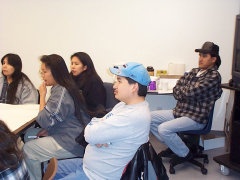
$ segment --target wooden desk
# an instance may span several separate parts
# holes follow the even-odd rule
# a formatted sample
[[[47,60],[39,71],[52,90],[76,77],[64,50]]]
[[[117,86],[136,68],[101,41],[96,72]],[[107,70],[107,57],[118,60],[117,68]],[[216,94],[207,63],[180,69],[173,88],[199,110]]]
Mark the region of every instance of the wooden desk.
[[[15,130],[13,131],[16,135],[20,135],[19,136],[29,128],[35,124],[36,122],[36,118],[33,118],[33,119],[27,122]]]
[[[32,126],[35,122],[36,121],[35,119],[38,114],[39,110],[39,105],[37,104],[16,105],[13,105],[0,103],[0,119],[4,121],[7,125],[14,133],[19,135],[28,128]]]
[[[171,89],[170,89],[166,91],[158,90],[148,90],[147,94],[150,95],[162,95],[173,94],[173,90]]]

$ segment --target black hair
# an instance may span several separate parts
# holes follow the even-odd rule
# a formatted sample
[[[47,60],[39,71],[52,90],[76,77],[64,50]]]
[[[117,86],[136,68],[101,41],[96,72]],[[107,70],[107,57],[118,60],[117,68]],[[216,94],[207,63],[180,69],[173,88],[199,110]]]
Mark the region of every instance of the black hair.
[[[221,59],[219,55],[213,54],[211,52],[210,56],[212,57],[216,57],[217,58],[215,62],[215,64],[217,67],[218,69],[220,67],[221,63]]]
[[[141,84],[130,78],[126,77],[125,77],[127,80],[129,84],[139,83],[138,84],[139,87],[138,94],[140,96],[146,97],[147,93],[147,86]]]
[[[2,171],[8,168],[10,168],[14,169],[18,166],[19,160],[21,160],[23,159],[23,155],[22,151],[18,148],[18,142],[17,144],[18,138],[12,131],[11,132],[5,123],[1,120],[0,121],[0,171]]]
[[[14,67],[15,70],[11,76],[12,77],[12,81],[9,85],[7,92],[7,103],[10,104],[19,103],[19,99],[16,96],[18,85],[21,81],[23,85],[25,80],[29,81],[32,85],[34,88],[34,86],[28,77],[22,71],[22,63],[21,59],[17,54],[13,54],[9,53],[10,54],[6,54],[1,60],[2,65],[5,58],[9,59],[8,60],[8,64],[9,64]],[[2,74],[6,77],[3,73],[2,71]]]
[[[85,83],[87,80],[89,76],[93,76],[97,78],[95,79],[101,80],[99,81],[103,82],[99,75],[98,75],[96,71],[92,60],[88,54],[84,52],[76,52],[78,53],[74,53],[71,57],[72,60],[73,57],[77,57],[83,65],[83,66],[87,66],[87,69],[81,73],[81,76],[83,76],[82,81],[81,81],[79,86],[82,87]],[[72,75],[74,74],[70,73],[72,77],[74,76]]]
[[[72,78],[71,78],[64,60],[62,57],[56,54],[51,54],[53,55],[45,55],[40,58],[40,61],[45,64],[46,67],[50,69],[53,76],[53,77],[57,83],[67,89],[72,98],[74,102],[75,108],[75,114],[76,118],[80,121],[83,126],[85,126],[82,116],[81,110],[85,112],[86,110],[86,108],[83,98],[76,85]]]

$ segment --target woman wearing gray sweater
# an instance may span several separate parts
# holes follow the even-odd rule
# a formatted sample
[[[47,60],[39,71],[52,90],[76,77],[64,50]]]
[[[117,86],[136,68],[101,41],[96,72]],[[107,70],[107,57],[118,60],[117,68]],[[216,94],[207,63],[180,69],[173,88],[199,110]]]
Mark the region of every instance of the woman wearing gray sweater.
[[[81,132],[90,120],[87,114],[84,112],[86,108],[80,93],[76,85],[70,76],[64,60],[61,56],[53,54],[53,55],[44,56],[40,59],[42,63],[40,73],[43,81],[39,88],[40,96],[40,111],[36,119],[41,128],[32,128],[27,131],[25,135],[25,140],[27,140],[28,135],[37,135],[36,139],[28,141],[24,146],[23,149],[26,156],[26,162],[31,178],[37,180],[41,179],[41,162],[47,161],[53,157],[56,157],[57,159],[68,158],[79,156],[83,156],[84,148],[77,143],[76,143],[75,139]],[[47,91],[46,86],[52,86],[51,91],[51,95],[46,103],[45,99]]]
[[[38,102],[38,95],[37,91],[32,83],[28,77],[22,71],[22,62],[20,57],[16,54],[7,54],[1,59],[2,69],[2,77],[0,77],[0,103],[15,104],[37,104]]]

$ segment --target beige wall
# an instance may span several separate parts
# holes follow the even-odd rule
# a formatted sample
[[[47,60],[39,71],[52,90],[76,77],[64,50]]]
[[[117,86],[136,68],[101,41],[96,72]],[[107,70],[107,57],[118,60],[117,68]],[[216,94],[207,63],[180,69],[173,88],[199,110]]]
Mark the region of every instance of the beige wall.
[[[197,66],[198,55],[194,51],[195,48],[200,48],[205,41],[212,41],[220,46],[220,53],[222,60],[222,65],[220,71],[224,84],[231,78],[231,72],[235,17],[239,12],[240,4],[240,0],[40,0],[0,0],[0,57],[10,52],[19,54],[23,61],[23,71],[30,77],[34,84],[38,87],[41,81],[38,75],[39,65],[39,57],[44,54],[49,54],[56,53],[62,56],[65,60],[68,66],[70,65],[70,55],[78,51],[83,51],[88,53],[92,57],[97,71],[104,81],[112,81],[111,76],[107,72],[108,67],[117,62],[137,61],[142,63],[146,66],[151,65],[156,69],[167,69],[168,62],[185,63],[187,71]]]

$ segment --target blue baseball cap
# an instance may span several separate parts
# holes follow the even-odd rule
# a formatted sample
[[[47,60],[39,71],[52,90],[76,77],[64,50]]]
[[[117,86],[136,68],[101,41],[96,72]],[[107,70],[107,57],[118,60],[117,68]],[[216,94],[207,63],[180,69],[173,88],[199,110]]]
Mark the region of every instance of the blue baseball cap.
[[[146,69],[142,64],[134,62],[129,62],[117,68],[109,68],[111,72],[112,73],[119,76],[126,77],[130,78],[139,83],[145,86],[148,86],[151,81],[149,74]]]

